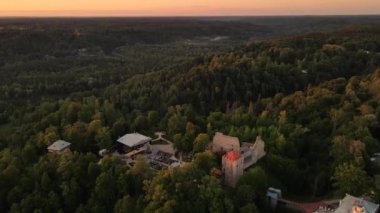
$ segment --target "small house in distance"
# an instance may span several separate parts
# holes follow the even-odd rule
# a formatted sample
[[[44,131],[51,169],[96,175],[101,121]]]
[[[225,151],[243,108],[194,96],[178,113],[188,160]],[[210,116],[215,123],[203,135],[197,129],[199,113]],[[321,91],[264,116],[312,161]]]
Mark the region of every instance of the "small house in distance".
[[[71,145],[70,143],[63,140],[58,140],[52,144],[47,148],[49,152],[61,152],[67,149],[69,149],[70,145]]]
[[[151,138],[138,133],[129,133],[131,134],[127,134],[118,139],[117,142],[119,143],[118,150],[125,153],[128,153],[132,151],[141,152],[145,150],[145,144],[149,143],[152,139]]]
[[[333,212],[338,213],[344,213],[348,212],[359,213],[374,213],[378,212],[379,208],[379,205],[371,202],[362,198],[358,198],[347,194],[346,195],[339,203],[339,207]]]

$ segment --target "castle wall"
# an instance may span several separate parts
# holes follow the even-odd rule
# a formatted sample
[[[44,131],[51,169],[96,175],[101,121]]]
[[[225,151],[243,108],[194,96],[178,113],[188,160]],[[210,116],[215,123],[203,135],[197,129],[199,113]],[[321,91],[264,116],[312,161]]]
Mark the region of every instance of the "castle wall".
[[[228,136],[221,133],[217,132],[214,137],[213,139],[212,146],[212,152],[216,153],[218,152],[222,152],[235,151],[239,152],[240,150],[240,146],[239,139],[236,137]]]
[[[237,159],[233,159],[233,160],[227,158],[225,154],[222,159],[223,171],[225,173],[225,177],[224,181],[225,185],[229,186],[230,187],[235,187],[240,177],[243,173],[244,169],[243,158],[241,157]]]

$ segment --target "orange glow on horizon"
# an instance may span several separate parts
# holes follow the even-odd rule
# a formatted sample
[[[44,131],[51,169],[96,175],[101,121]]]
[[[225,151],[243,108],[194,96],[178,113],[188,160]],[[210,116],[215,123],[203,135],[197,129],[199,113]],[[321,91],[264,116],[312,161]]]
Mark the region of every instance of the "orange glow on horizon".
[[[0,16],[192,16],[203,15],[207,16],[220,15],[312,15],[369,14],[380,14],[380,0],[299,0],[200,0],[120,0],[0,0]]]

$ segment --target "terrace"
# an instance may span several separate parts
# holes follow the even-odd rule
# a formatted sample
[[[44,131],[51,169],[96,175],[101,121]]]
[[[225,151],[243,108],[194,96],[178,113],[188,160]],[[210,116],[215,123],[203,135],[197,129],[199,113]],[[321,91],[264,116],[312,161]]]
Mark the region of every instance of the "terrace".
[[[143,156],[149,163],[151,167],[156,170],[160,170],[165,168],[174,167],[178,167],[183,163],[174,156],[176,151],[173,146],[173,143],[169,141],[162,137],[165,134],[160,132],[157,139],[152,140],[151,138],[136,133],[132,134],[128,134],[124,136],[118,140],[119,144],[125,145],[122,150],[121,154],[118,152],[118,155],[122,157],[128,167],[132,167],[135,163],[137,156]]]

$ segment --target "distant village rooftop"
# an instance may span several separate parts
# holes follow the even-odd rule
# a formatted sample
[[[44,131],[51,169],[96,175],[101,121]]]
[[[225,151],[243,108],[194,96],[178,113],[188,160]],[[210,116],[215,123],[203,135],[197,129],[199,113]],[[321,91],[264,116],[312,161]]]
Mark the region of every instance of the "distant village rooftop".
[[[60,152],[64,150],[70,146],[71,145],[70,143],[63,140],[58,140],[52,144],[47,148],[49,152]]]
[[[127,134],[118,139],[117,142],[121,143],[129,147],[134,147],[147,143],[152,140],[150,137],[145,136],[138,133],[130,133],[132,134]]]

